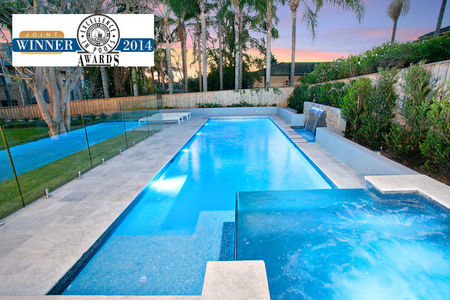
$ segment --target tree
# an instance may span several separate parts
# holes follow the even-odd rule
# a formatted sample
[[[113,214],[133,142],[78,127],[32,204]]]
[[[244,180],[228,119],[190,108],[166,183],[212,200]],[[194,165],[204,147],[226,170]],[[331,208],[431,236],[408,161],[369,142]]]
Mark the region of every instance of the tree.
[[[137,82],[137,78],[136,67],[131,67],[132,77],[133,96],[139,96],[138,86]]]
[[[52,136],[64,133],[70,130],[70,105],[71,93],[74,87],[80,78],[82,69],[78,67],[74,68],[66,67],[52,68],[54,67],[38,67],[34,68],[16,67],[17,76],[13,76],[26,82],[33,92],[40,112],[49,129],[49,135]],[[80,12],[80,8],[79,4],[69,5],[70,0],[57,1],[53,2],[49,5],[44,6],[41,0],[36,0],[32,3],[24,0],[19,7],[17,1],[10,7],[12,13],[61,13],[75,13]],[[2,57],[12,65],[12,61],[8,51],[3,48],[0,52],[0,56]],[[7,19],[11,24],[11,15],[3,15],[3,9],[1,15],[2,20]],[[18,12],[17,7],[23,8]]]
[[[198,71],[198,76],[199,80],[198,81],[199,87],[198,91],[202,91],[202,60],[201,45],[201,41],[200,37],[201,33],[201,24],[199,18],[200,17],[197,17],[195,22],[193,31],[192,32],[191,38],[193,42],[193,54],[194,58],[192,64],[195,64],[197,61]]]
[[[0,74],[0,81],[3,86],[5,97],[7,101],[7,105],[10,106],[12,105],[12,101],[7,83],[5,79],[4,73],[5,74],[6,74],[6,70],[3,68],[3,64],[0,64],[0,66],[2,74]]]
[[[271,82],[271,44],[272,34],[273,20],[275,12],[275,8],[273,4],[273,0],[265,0],[264,3],[266,7],[266,28],[267,32],[266,41],[266,82],[265,84],[266,88],[270,88]]]
[[[167,67],[168,79],[168,90],[170,94],[173,93],[173,74],[171,56],[170,38],[169,17],[169,8],[166,4],[164,11],[163,17],[164,23],[163,21],[164,31],[164,38],[166,46]]]
[[[201,30],[201,50],[202,54],[203,70],[203,92],[207,92],[207,67],[206,38],[206,5],[205,0],[200,0],[199,3],[200,8]]]
[[[393,27],[391,39],[391,44],[395,43],[395,39],[397,28],[397,23],[400,16],[401,15],[406,15],[409,11],[409,9],[410,5],[409,0],[393,0],[388,7],[387,12],[388,16],[393,20]]]
[[[188,81],[187,58],[187,50],[186,43],[187,39],[186,22],[194,17],[198,16],[199,12],[199,6],[197,0],[169,0],[169,4],[172,10],[177,18],[177,26],[175,30],[178,38],[181,44],[182,56],[183,77],[184,85],[184,91],[187,92],[188,90]]]
[[[155,45],[157,45],[156,41],[161,35],[161,39],[164,41],[165,47],[165,52],[168,82],[168,92],[173,94],[173,71],[172,62],[171,47],[172,37],[170,29],[170,24],[172,23],[171,14],[171,9],[169,4],[169,0],[148,0],[150,1],[149,5],[148,5],[153,12],[156,13],[155,18]],[[157,32],[157,28],[160,28],[161,26],[162,30]],[[163,71],[159,75],[165,76],[164,75]],[[164,87],[164,82],[162,84]]]
[[[292,31],[291,40],[292,44],[291,55],[291,59],[290,78],[289,85],[292,86],[294,85],[295,67],[295,60],[296,40],[296,23],[297,9],[299,5],[300,0],[290,0],[289,3],[292,15]]]
[[[104,98],[109,98],[109,88],[108,90],[109,83],[108,76],[107,72],[106,67],[100,67],[100,71],[101,75]]]
[[[447,0],[442,0],[442,2],[440,10],[439,15],[435,32],[434,37],[435,35],[435,37],[439,35],[441,27],[444,14],[446,6]]]
[[[357,16],[358,22],[360,22],[363,16],[364,12],[364,4],[362,0],[325,0],[327,1],[319,0],[310,0],[309,4],[307,0],[290,0],[289,5],[291,9],[292,15],[292,34],[291,38],[292,44],[291,63],[290,74],[290,86],[294,86],[295,64],[296,34],[296,22],[297,10],[301,1],[304,5],[303,19],[307,24],[308,28],[312,34],[314,40],[316,33],[316,29],[318,21],[318,13],[324,2],[328,2],[330,4],[334,6],[338,6],[344,9],[349,9],[353,11]],[[315,5],[315,9],[312,9],[311,4]]]
[[[217,12],[218,34],[218,40],[219,60],[219,84],[220,90],[223,90],[223,61],[222,40],[222,34],[223,36],[222,29],[222,20],[220,16],[222,8],[222,0],[218,0],[217,3],[218,7]]]
[[[240,20],[239,14],[240,10],[239,5],[240,7],[240,1],[238,0],[232,0],[232,4],[234,15],[234,34],[235,42],[234,47],[235,67],[235,89],[239,89],[239,64],[240,66],[238,49],[239,41],[239,18]]]

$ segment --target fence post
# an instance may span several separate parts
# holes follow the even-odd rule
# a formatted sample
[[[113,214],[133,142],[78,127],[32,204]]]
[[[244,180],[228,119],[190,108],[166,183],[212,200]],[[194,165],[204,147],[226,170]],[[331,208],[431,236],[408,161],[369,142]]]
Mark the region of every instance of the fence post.
[[[151,103],[148,104],[150,104],[146,111],[146,123],[145,125],[147,128],[148,137],[150,137],[150,118],[149,111],[151,107]],[[152,101],[150,100],[149,100],[147,101]]]
[[[91,169],[93,168],[93,164],[92,159],[90,148],[88,137],[87,131],[85,123],[83,114],[81,114],[83,129],[84,127],[84,131],[87,145],[88,153],[90,161]]]
[[[23,195],[19,181],[15,168],[7,140],[6,135],[4,131],[3,126],[0,126],[0,130],[2,137],[3,142],[7,151],[9,159],[11,166],[15,179],[18,189],[22,202],[23,207],[25,207],[24,199]]]
[[[156,95],[157,103],[157,109],[159,110],[163,108],[163,103],[162,94],[158,94]]]
[[[122,107],[120,100],[118,103],[119,103],[119,108],[121,112],[121,116],[124,130],[124,134],[126,146],[127,150],[128,148],[128,143],[126,127],[125,123],[123,110]]]

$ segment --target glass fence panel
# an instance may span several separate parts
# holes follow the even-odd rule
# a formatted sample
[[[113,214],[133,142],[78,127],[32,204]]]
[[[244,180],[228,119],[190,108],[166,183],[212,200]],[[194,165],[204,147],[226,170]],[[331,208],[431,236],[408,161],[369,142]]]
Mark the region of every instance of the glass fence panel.
[[[87,147],[84,128],[82,123],[76,117],[72,117],[65,125],[67,131],[23,145],[25,149],[23,154],[13,156],[14,161],[19,166],[24,164],[27,168],[19,172],[19,180],[24,196],[25,204],[29,204],[39,198],[45,196],[62,185],[76,178],[81,174],[87,172],[91,167]]]
[[[92,160],[92,164],[94,167],[102,163],[119,154],[127,149],[127,142],[124,130],[124,124],[122,115],[120,109],[113,109],[103,112],[98,115],[86,115],[83,117],[85,121],[87,139],[86,143],[89,143],[88,151],[90,152],[90,157]]]
[[[9,148],[9,143],[16,144],[15,137],[18,131],[14,128],[1,126],[0,133],[1,135],[0,152],[0,219],[20,208],[24,206],[20,191],[20,188],[14,175],[15,173],[11,152]]]
[[[162,115],[159,110],[161,105],[155,96],[145,96],[113,102],[109,102],[94,114],[74,115],[59,128],[66,128],[66,132],[50,135],[48,126],[44,121],[39,119],[31,120],[9,121],[2,125],[3,137],[0,144],[0,219],[41,197],[51,196],[53,190],[84,173],[126,150],[136,144],[150,137],[162,128]],[[67,195],[67,201],[71,201],[72,195]],[[14,166],[17,175],[16,179],[12,166]]]
[[[17,175],[17,180],[14,176],[7,149],[0,152],[0,163],[2,167],[0,173],[0,188],[3,192],[1,198],[2,204],[1,215],[4,216],[19,208],[43,196],[65,183],[77,177],[79,172],[84,173],[90,168],[89,159],[86,150],[86,141],[83,126],[75,118],[56,127],[62,128],[59,133],[50,136],[48,127],[42,120],[22,121],[17,123],[11,122],[4,127],[4,135],[8,145],[11,160]],[[10,167],[6,168],[8,162]]]

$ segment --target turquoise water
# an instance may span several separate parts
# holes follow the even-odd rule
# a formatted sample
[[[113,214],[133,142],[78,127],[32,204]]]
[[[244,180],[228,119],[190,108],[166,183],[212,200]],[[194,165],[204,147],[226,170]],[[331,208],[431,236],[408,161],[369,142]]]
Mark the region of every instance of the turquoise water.
[[[13,159],[16,171],[18,175],[22,174],[42,166],[80,151],[87,148],[85,133],[83,128],[71,131],[54,137],[44,138],[39,140],[16,146],[10,148],[11,155]],[[95,125],[87,126],[86,128],[90,146],[91,146],[116,136],[124,133],[124,122],[104,122]],[[13,175],[6,149],[0,152],[0,182],[13,178]],[[127,132],[140,126],[139,122],[125,122]]]
[[[305,139],[309,142],[315,142],[315,135],[311,132],[303,128],[295,128],[294,131],[296,131],[298,133]]]
[[[365,190],[335,190],[327,190],[239,193],[237,227],[237,259],[242,260],[265,260],[272,299],[449,299],[450,283],[450,211],[417,196],[407,195],[397,197],[381,198]]]
[[[63,294],[119,295],[200,295],[207,261],[220,260],[223,225],[234,222],[236,191],[253,191],[299,189],[330,189],[331,187],[305,157],[268,118],[245,119],[210,119],[195,136],[178,154],[157,180],[152,181],[144,190],[140,200],[66,290]]]

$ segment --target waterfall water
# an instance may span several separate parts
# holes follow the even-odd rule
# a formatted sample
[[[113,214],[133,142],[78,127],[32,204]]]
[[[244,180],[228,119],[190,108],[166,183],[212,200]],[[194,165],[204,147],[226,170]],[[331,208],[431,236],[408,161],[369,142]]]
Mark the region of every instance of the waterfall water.
[[[321,118],[325,119],[325,112],[324,110],[313,107],[309,110],[309,111],[307,115],[307,119],[306,119],[304,128],[309,131],[313,133],[315,136],[316,129],[318,126],[321,119]]]

